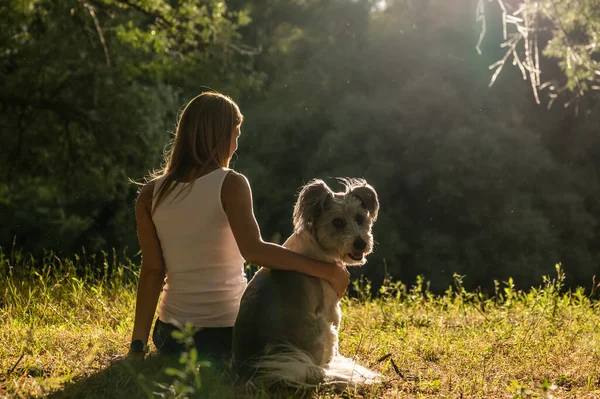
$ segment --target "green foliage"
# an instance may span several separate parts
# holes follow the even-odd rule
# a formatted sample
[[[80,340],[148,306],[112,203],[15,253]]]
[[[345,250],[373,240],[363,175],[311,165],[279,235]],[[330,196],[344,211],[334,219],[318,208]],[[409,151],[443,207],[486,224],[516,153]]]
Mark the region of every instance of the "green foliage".
[[[238,99],[246,118],[235,168],[248,175],[252,184],[256,211],[264,238],[281,243],[291,231],[290,217],[297,190],[309,179],[339,176],[365,177],[379,192],[382,210],[374,232],[378,244],[362,272],[371,279],[373,292],[378,291],[386,275],[413,283],[420,274],[431,281],[431,290],[441,294],[453,281],[453,274],[464,275],[465,290],[480,286],[486,292],[494,291],[493,282],[513,280],[523,286],[537,285],[558,261],[564,265],[567,286],[586,285],[600,263],[600,204],[598,106],[589,95],[578,117],[555,106],[551,113],[534,106],[528,87],[516,83],[520,69],[505,69],[490,90],[488,66],[506,53],[496,45],[503,40],[501,2],[485,2],[486,35],[479,45],[482,55],[475,52],[480,29],[473,19],[473,0],[388,1],[384,3],[367,0],[258,1],[74,0],[13,0],[0,4],[0,122],[3,147],[0,156],[0,247],[21,247],[41,255],[46,248],[63,253],[94,252],[115,248],[130,255],[137,252],[133,206],[138,188],[128,179],[140,179],[158,164],[181,105],[208,85]],[[590,88],[597,50],[586,45],[598,29],[595,3],[588,1],[543,2],[529,1],[518,16],[552,29],[533,31],[526,40],[551,40],[539,65],[543,75],[525,73],[530,80],[551,81],[558,92],[576,77]],[[584,60],[567,70],[551,69],[553,57],[564,57],[566,37],[574,50],[570,58]],[[516,13],[515,2],[507,2],[507,15]],[[525,63],[537,62],[531,50]],[[558,19],[565,31],[555,29]]]
[[[165,369],[165,373],[174,378],[170,384],[157,384],[163,391],[157,394],[158,397],[165,398],[178,398],[199,397],[202,393],[203,385],[201,375],[202,369],[210,368],[213,364],[209,361],[199,359],[197,351],[194,347],[193,339],[195,331],[190,325],[186,325],[184,331],[175,331],[172,333],[174,338],[185,344],[187,350],[181,354],[179,359],[180,367],[170,367]]]
[[[412,287],[386,277],[379,297],[372,297],[368,279],[358,280],[359,298],[345,296],[341,302],[344,315],[340,333],[340,353],[383,373],[385,383],[370,388],[361,396],[356,391],[337,396],[322,386],[312,396],[320,398],[343,397],[350,398],[445,397],[578,397],[595,397],[600,390],[600,337],[597,330],[600,315],[597,294],[588,296],[582,288],[567,290],[564,286],[565,272],[558,264],[552,275],[544,276],[542,285],[526,290],[516,289],[513,279],[498,284],[498,294],[490,296],[465,289],[462,276],[458,275],[443,295],[430,292],[428,280],[420,277]],[[232,398],[300,397],[300,392],[248,392],[246,385],[236,383],[229,371],[210,366],[191,351],[176,359],[156,356],[155,347],[143,362],[133,362],[123,359],[130,339],[135,307],[135,278],[139,266],[129,263],[111,265],[111,260],[104,263],[115,272],[101,275],[81,258],[62,258],[50,253],[43,259],[24,258],[20,253],[0,253],[0,283],[3,293],[0,311],[0,389],[10,397],[47,396],[53,398],[159,397]],[[194,331],[188,328],[178,337],[190,345]]]
[[[297,30],[287,30],[294,46],[276,47],[273,54],[259,55],[261,62],[279,71],[278,78],[267,85],[263,98],[246,107],[247,125],[241,140],[240,158],[236,166],[250,177],[254,188],[258,217],[267,237],[288,235],[294,191],[313,177],[363,176],[378,189],[382,206],[374,234],[379,245],[369,259],[380,266],[386,258],[393,277],[412,282],[419,273],[431,278],[434,291],[441,292],[451,281],[454,272],[466,275],[466,287],[481,286],[490,291],[493,279],[504,280],[513,275],[523,285],[539,284],[539,275],[549,272],[556,261],[563,261],[573,284],[584,284],[595,271],[599,255],[595,246],[598,213],[592,213],[589,204],[599,186],[593,176],[561,163],[536,128],[521,121],[527,113],[524,90],[510,89],[507,94],[488,91],[486,75],[477,55],[464,44],[476,38],[469,30],[465,8],[436,1],[416,3],[391,1],[383,12],[372,11],[361,2],[344,8],[335,2],[322,7],[335,9],[339,18],[323,27],[296,21]],[[367,267],[366,272],[379,287],[383,274],[381,268]],[[275,30],[290,23],[274,20],[264,29]],[[280,61],[296,59],[295,67],[281,70]]]
[[[542,0],[510,2],[497,0],[502,10],[502,19],[504,35],[503,42],[506,52],[504,58],[492,66],[496,70],[492,83],[507,61],[512,59],[514,64],[520,68],[524,79],[529,79],[534,93],[539,103],[538,90],[549,89],[550,107],[560,94],[569,93],[567,104],[586,95],[591,91],[600,90],[600,51],[597,44],[600,37],[600,4],[595,0]],[[541,58],[544,56],[558,65],[561,71],[560,75],[550,75],[547,70],[553,68]],[[477,5],[481,20],[485,27],[486,19],[485,10],[487,6],[485,0],[479,0]]]
[[[226,90],[237,75],[246,69],[246,62],[240,54],[238,27],[250,22],[244,11],[228,10],[224,1],[184,1],[172,2],[160,0],[130,1],[111,0],[59,1],[40,0],[24,1],[11,0],[0,5],[3,20],[0,24],[0,124],[4,151],[0,153],[1,192],[0,213],[4,222],[0,231],[0,244],[6,247],[15,237],[19,245],[31,250],[50,248],[68,253],[78,251],[83,247],[93,251],[114,247],[136,247],[133,206],[138,187],[129,183],[129,177],[140,178],[160,162],[161,151],[175,122],[178,107],[205,84]],[[254,74],[249,71],[247,84],[235,83],[236,90],[252,87]]]

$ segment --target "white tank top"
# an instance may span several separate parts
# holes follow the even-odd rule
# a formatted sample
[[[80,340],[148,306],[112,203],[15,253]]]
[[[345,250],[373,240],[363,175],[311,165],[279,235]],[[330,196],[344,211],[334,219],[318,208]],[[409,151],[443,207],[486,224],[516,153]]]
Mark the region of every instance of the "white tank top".
[[[176,198],[176,194],[191,183],[177,183],[174,189],[156,208],[152,217],[158,234],[166,268],[166,277],[158,309],[159,319],[164,322],[182,325],[189,321],[195,328],[208,327],[230,327],[234,325],[239,309],[241,296],[247,284],[243,268],[244,260],[237,245],[221,202],[221,189],[224,179],[230,170],[222,167],[195,180],[191,187]],[[156,193],[163,179],[156,180],[154,191]]]

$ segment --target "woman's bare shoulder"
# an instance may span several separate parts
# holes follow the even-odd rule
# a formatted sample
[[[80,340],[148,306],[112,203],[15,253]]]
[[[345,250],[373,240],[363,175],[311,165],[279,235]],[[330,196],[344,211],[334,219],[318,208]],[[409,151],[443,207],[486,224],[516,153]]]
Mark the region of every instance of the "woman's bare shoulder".
[[[221,198],[224,209],[227,209],[227,204],[237,204],[241,201],[245,201],[249,198],[251,198],[251,188],[248,179],[242,174],[232,170],[227,175],[224,180],[221,192]]]
[[[233,170],[231,170],[226,176],[223,185],[223,190],[227,190],[238,191],[243,190],[249,188],[249,182],[247,178],[242,174]]]
[[[137,202],[138,207],[141,205],[147,207],[151,205],[154,193],[155,179],[143,185],[138,195]]]

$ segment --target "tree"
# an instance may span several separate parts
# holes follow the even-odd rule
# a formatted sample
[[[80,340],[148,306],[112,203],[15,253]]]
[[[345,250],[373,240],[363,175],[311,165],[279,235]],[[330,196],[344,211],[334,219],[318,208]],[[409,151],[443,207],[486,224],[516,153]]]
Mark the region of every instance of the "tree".
[[[309,179],[341,176],[364,177],[379,190],[381,205],[380,216],[375,228],[376,249],[363,272],[377,283],[385,271],[404,281],[413,281],[417,274],[424,274],[437,292],[448,288],[454,272],[465,274],[468,287],[482,286],[491,290],[494,279],[502,281],[511,276],[522,286],[540,283],[541,275],[551,273],[556,262],[563,261],[572,284],[588,283],[599,257],[590,248],[596,238],[598,214],[592,213],[587,201],[592,192],[582,189],[581,182],[591,175],[563,166],[546,146],[541,133],[526,126],[527,118],[535,116],[525,95],[528,87],[507,84],[513,76],[503,75],[505,85],[489,90],[481,59],[472,49],[478,38],[462,6],[441,1],[420,2],[394,1],[379,12],[347,2],[327,2],[337,17],[323,33],[323,24],[302,26],[283,62],[293,65],[276,67],[277,75],[268,77],[266,91],[246,111],[248,123],[241,138],[239,168],[251,178],[258,209],[258,217],[267,238],[289,235],[293,193]],[[530,122],[534,126],[557,124],[556,120],[541,114]],[[259,55],[256,62],[269,63],[269,51],[277,51],[269,48],[266,56]],[[350,36],[342,27],[352,26]]]
[[[234,94],[257,83],[248,66],[247,48],[241,43],[237,28],[250,22],[245,12],[226,9],[225,3],[217,1],[117,0],[12,0],[1,4],[0,41],[0,120],[3,150],[0,154],[0,170],[1,214],[0,245],[7,248],[15,236],[18,244],[26,249],[50,248],[71,252],[84,246],[90,251],[113,247],[136,246],[132,209],[137,189],[128,179],[139,178],[159,164],[162,148],[174,126],[178,107],[206,85]],[[243,73],[247,73],[248,79],[237,79]]]
[[[502,45],[506,50],[505,55],[489,68],[495,70],[490,83],[492,85],[505,66],[510,61],[520,69],[524,80],[529,80],[536,102],[540,104],[539,91],[547,90],[549,99],[548,107],[563,93],[566,97],[566,105],[579,100],[588,92],[600,90],[600,2],[593,0],[519,0],[515,1],[499,0],[478,0],[478,20],[482,22],[481,42],[486,30],[488,14],[486,14],[487,3],[495,2],[500,8],[503,31],[503,40]],[[561,72],[555,71],[555,67],[545,62],[544,57],[556,63]]]

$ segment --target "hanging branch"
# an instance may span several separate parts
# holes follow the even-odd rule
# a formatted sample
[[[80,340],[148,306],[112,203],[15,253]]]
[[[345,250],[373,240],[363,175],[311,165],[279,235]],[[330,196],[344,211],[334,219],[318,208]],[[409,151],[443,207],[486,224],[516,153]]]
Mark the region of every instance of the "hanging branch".
[[[478,54],[482,56],[481,45],[486,34],[487,26],[486,22],[485,13],[484,0],[478,0],[476,12],[476,22],[481,23],[481,28],[479,38],[477,43],[475,47]]]
[[[153,10],[145,8],[139,5],[136,1],[132,0],[114,0],[114,5],[123,7],[127,7],[137,11],[137,12],[149,17],[153,18],[154,22],[159,26],[170,28],[175,27],[175,22],[173,21],[163,13]],[[103,8],[101,9],[110,10],[112,5],[106,3],[101,0],[87,0],[87,2],[93,4],[93,6]]]
[[[538,91],[540,78],[539,57],[537,42],[535,34],[531,37],[531,33],[536,31],[535,24],[531,24],[531,20],[529,0],[525,0],[523,4],[513,13],[509,14],[502,0],[496,0],[502,10],[503,33],[504,41],[501,45],[502,48],[507,47],[505,55],[501,60],[491,65],[489,69],[496,69],[490,81],[490,88],[494,83],[508,60],[512,57],[512,63],[518,67],[525,81],[529,78],[536,103],[540,104]],[[525,54],[523,58],[520,56],[517,48],[522,40]],[[514,25],[516,32],[508,34],[508,25]]]
[[[536,103],[539,105],[540,103],[538,92],[540,70],[537,69],[532,52],[536,46],[533,44],[534,40],[530,38],[530,33],[535,30],[535,23],[533,27],[530,24],[530,16],[529,9],[526,7],[530,0],[525,0],[525,4],[523,12],[523,19],[525,24],[522,35],[523,35],[525,47],[525,53],[526,65],[523,66],[529,71],[529,78]],[[535,2],[537,8],[537,1],[536,3]]]
[[[504,56],[488,68],[493,71],[489,86],[493,86],[504,67],[509,60],[519,68],[524,80],[529,80],[536,103],[541,104],[539,92],[548,88],[549,108],[561,92],[573,91],[574,99],[566,102],[567,107],[575,100],[584,96],[587,90],[600,90],[600,64],[593,58],[600,48],[596,27],[597,21],[590,21],[587,13],[600,11],[600,6],[582,3],[586,0],[572,0],[567,4],[554,0],[521,0],[514,5],[501,0],[488,0],[496,2],[502,13],[503,40],[500,46],[507,49]],[[540,55],[540,37],[539,33],[545,20],[556,29],[552,42],[560,41],[560,54],[549,54],[549,57],[564,61],[563,69],[568,84],[560,85],[555,81],[541,81]],[[476,20],[481,26],[480,36],[475,48],[478,54],[481,54],[481,45],[487,29],[485,14],[485,0],[478,0],[476,12]],[[584,26],[590,42],[585,45],[575,45],[571,42],[574,26]],[[567,12],[574,13],[575,22],[564,17]],[[588,7],[596,7],[589,11]],[[574,73],[568,71],[575,68]],[[585,75],[585,80],[580,76]]]
[[[111,67],[111,62],[109,53],[103,33],[101,26],[95,12],[95,8],[86,2],[79,0],[83,7],[87,9],[93,21],[101,43],[103,48],[106,61],[108,67]]]

